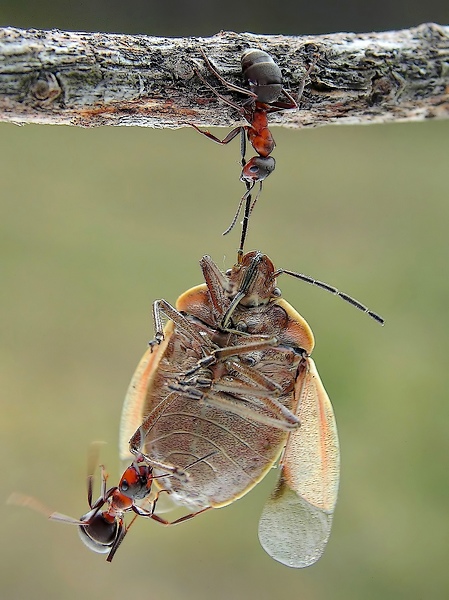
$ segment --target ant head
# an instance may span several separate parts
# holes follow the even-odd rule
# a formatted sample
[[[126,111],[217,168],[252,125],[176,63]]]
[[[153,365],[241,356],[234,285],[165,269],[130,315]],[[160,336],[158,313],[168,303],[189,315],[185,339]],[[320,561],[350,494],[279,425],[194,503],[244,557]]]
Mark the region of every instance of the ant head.
[[[241,181],[254,183],[265,179],[275,170],[275,160],[272,156],[266,157],[257,156],[250,159],[244,166],[240,177]]]
[[[118,487],[119,491],[124,495],[134,500],[144,499],[151,491],[152,479],[152,468],[147,465],[138,465],[134,463],[126,469],[121,478]]]

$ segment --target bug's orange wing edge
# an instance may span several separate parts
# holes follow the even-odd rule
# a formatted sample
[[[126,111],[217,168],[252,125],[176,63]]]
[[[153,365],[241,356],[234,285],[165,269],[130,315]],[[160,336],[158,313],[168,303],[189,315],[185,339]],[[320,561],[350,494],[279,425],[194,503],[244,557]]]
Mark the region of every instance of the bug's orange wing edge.
[[[339,449],[337,429],[332,406],[317,371],[312,359],[308,358],[296,381],[296,394],[298,401],[298,415],[301,421],[301,427],[289,437],[281,463],[281,474],[277,485],[264,507],[259,524],[259,539],[262,546],[272,558],[290,567],[303,568],[312,565],[321,557],[328,541],[338,492],[339,474]]]
[[[139,363],[133,375],[126,394],[122,410],[119,437],[119,454],[121,460],[130,460],[133,456],[129,449],[129,442],[134,433],[142,425],[146,397],[159,363],[173,331],[174,325],[170,320],[164,329],[164,339],[161,344],[153,348],[149,347],[144,354]]]

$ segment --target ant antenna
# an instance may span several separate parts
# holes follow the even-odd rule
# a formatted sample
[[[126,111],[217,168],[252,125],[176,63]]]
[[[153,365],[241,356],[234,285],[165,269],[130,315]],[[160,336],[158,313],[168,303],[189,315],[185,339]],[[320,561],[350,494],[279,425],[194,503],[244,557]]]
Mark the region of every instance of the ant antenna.
[[[385,320],[378,314],[370,310],[364,305],[352,297],[343,292],[341,292],[336,288],[306,275],[283,269],[279,269],[274,273],[273,277],[276,277],[284,273],[299,279],[305,282],[318,287],[338,296],[359,310],[365,313],[374,320],[383,326],[385,324]]]
[[[247,190],[240,200],[237,210],[233,218],[231,223],[227,229],[223,232],[223,236],[228,234],[234,227],[237,221],[243,202],[249,198],[251,198],[250,194],[255,184],[255,182],[251,184],[247,183]],[[249,214],[251,213],[253,205],[254,205],[255,201],[254,202],[250,209]],[[257,198],[260,195],[258,194]]]

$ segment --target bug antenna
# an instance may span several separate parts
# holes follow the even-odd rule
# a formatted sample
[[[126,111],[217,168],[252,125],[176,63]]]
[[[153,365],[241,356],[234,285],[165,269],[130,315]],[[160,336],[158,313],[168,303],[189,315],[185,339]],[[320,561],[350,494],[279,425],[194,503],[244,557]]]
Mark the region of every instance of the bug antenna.
[[[241,263],[244,252],[244,245],[246,238],[248,227],[249,221],[249,217],[251,213],[252,208],[251,207],[251,196],[252,195],[248,194],[245,205],[244,214],[242,225],[242,229],[240,245],[238,252],[238,264]]]
[[[274,277],[284,273],[294,277],[325,290],[333,294],[338,296],[359,310],[365,313],[374,320],[383,326],[385,324],[385,320],[378,314],[370,310],[364,305],[352,297],[343,292],[341,292],[336,288],[328,284],[315,279],[309,276],[291,271],[282,269],[275,272]]]

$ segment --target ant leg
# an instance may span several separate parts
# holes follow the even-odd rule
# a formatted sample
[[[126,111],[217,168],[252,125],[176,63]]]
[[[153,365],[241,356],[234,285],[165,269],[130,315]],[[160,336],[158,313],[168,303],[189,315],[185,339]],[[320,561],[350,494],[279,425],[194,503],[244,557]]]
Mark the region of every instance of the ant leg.
[[[245,110],[239,105],[220,94],[202,75],[195,67],[194,69],[195,73],[205,86],[211,90],[218,99],[227,104],[243,115]]]
[[[168,521],[162,518],[155,514],[152,514],[150,518],[163,525],[166,526],[176,525],[191,519],[208,510],[212,508],[210,506],[193,513],[190,513],[174,521]]]
[[[257,99],[257,94],[248,89],[243,88],[239,86],[233,84],[225,80],[222,76],[215,68],[212,64],[204,51],[202,47],[200,47],[200,51],[202,55],[208,69],[222,84],[230,90],[249,96],[250,98]],[[207,84],[200,74],[197,72],[200,78],[210,87],[213,87]],[[218,96],[217,92],[214,89],[214,93]]]
[[[280,101],[270,104],[270,108],[268,112],[280,112],[280,111],[296,109],[299,107],[299,103],[302,97],[307,79],[315,67],[318,59],[316,56],[307,69],[303,77],[301,78],[300,83],[298,90],[296,94],[296,99],[284,88],[282,88],[282,92],[288,100],[288,102],[284,102]]]
[[[133,518],[128,525],[123,524],[119,535],[116,539],[107,557],[107,562],[111,562],[116,552],[123,541],[125,536],[137,518],[137,513]]]
[[[314,69],[318,60],[318,56],[315,56],[305,73],[300,82],[300,85],[296,96],[297,98],[296,102],[299,103],[304,92],[305,83],[310,74]],[[290,99],[292,99],[291,97],[286,90],[283,89],[284,94]]]
[[[245,159],[246,151],[246,132],[245,128],[241,127],[240,130],[241,138],[240,142],[241,150],[241,160],[242,168],[245,166],[246,162],[246,157]]]
[[[200,129],[194,124],[190,124],[195,130],[215,142],[222,145],[228,144],[231,141],[236,137],[242,128],[243,127],[238,127],[233,130],[222,140],[221,140],[212,134],[208,131],[204,131]]]

